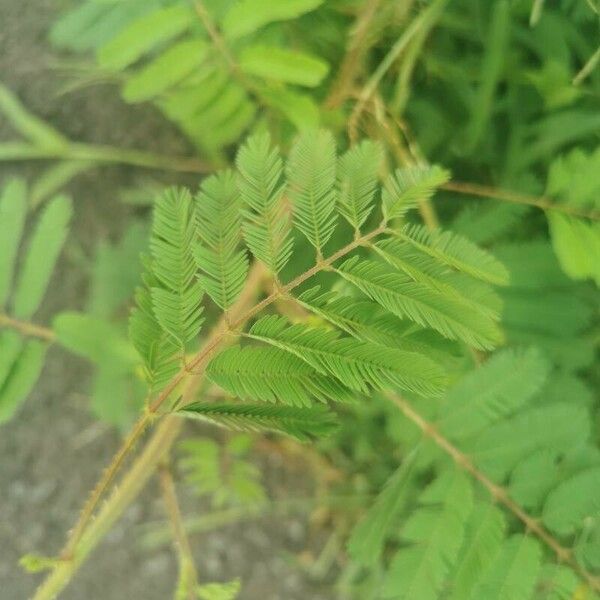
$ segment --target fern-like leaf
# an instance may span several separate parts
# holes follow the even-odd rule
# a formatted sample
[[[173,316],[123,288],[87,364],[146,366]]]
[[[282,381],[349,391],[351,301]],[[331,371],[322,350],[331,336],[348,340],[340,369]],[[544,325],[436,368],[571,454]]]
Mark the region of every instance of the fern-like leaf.
[[[470,599],[475,600],[483,599],[490,600],[528,600],[532,597],[536,580],[541,566],[541,549],[537,541],[524,535],[512,535],[503,545],[474,589]]]
[[[239,185],[246,210],[243,230],[245,241],[253,255],[260,260],[274,273],[279,273],[291,257],[292,241],[289,235],[289,220],[285,210],[284,199],[283,164],[277,150],[271,147],[270,137],[266,134],[258,134],[249,138],[237,155],[236,164],[240,174]]]
[[[493,560],[504,539],[506,524],[503,512],[491,503],[477,504],[467,523],[464,542],[455,567],[450,579],[450,586],[452,590],[449,600],[464,600],[470,597],[472,589]]]
[[[376,190],[378,173],[383,159],[383,151],[379,144],[369,141],[364,141],[349,150],[339,158],[338,177],[338,203],[339,211],[355,230],[359,231],[373,209],[373,202]]]
[[[350,402],[354,400],[352,392],[335,379],[323,375],[294,355],[274,347],[231,347],[218,355],[208,364],[207,373],[210,379],[231,393],[245,400],[276,402],[297,406],[311,406],[313,399],[324,403],[328,400]]]
[[[335,211],[336,197],[334,187],[336,176],[336,158],[335,143],[331,133],[323,130],[307,131],[301,134],[292,147],[286,169],[289,187],[288,192],[294,206],[294,218],[298,228],[321,256],[323,248],[332,235],[336,225],[336,216]]]
[[[506,350],[495,355],[480,368],[467,374],[461,381],[448,392],[445,407],[439,420],[440,428],[444,433],[453,439],[460,439],[474,434],[493,423],[511,415],[533,398],[542,387],[548,374],[550,364],[534,349],[524,351]]]
[[[449,179],[449,172],[435,165],[433,166],[415,166],[398,169],[386,179],[382,196],[384,216],[388,220],[401,217],[410,209],[416,206],[419,201],[426,200],[430,198],[438,187]]]
[[[157,284],[151,287],[152,305],[156,319],[163,329],[170,334],[180,347],[184,348],[187,343],[198,335],[203,319],[201,302],[203,292],[196,276],[197,268],[193,253],[195,237],[194,205],[189,192],[183,189],[170,189],[156,200],[151,242],[152,263],[151,268]]]
[[[443,388],[445,378],[443,372],[433,361],[420,354],[390,348],[346,337],[340,337],[336,332],[321,328],[312,328],[299,324],[291,325],[283,318],[276,316],[267,316],[254,323],[247,336],[271,344],[295,355],[309,364],[320,373],[336,377],[345,385],[357,391],[367,393],[370,386],[381,389],[391,385],[420,394],[438,396]]]
[[[458,271],[462,271],[474,277],[495,285],[507,285],[509,276],[506,268],[496,258],[467,239],[456,234],[437,230],[431,231],[420,225],[409,224],[397,235],[422,251],[430,255],[439,261],[450,266]]]
[[[241,234],[239,193],[234,174],[230,171],[224,171],[205,180],[197,197],[196,204],[197,228],[201,242],[195,249],[195,255],[198,266],[204,274],[199,278],[201,286],[219,307],[225,310],[231,306],[237,298],[244,284],[248,268],[248,261],[245,251],[237,249]]]
[[[382,597],[397,600],[437,600],[444,581],[459,552],[464,533],[465,524],[472,504],[472,491],[469,481],[463,473],[455,469],[446,472],[433,482],[422,494],[419,499],[420,506],[408,519],[402,530],[402,540],[410,545],[398,550],[391,563],[385,581]]]
[[[301,441],[306,441],[329,434],[338,426],[333,414],[321,405],[316,405],[310,408],[300,408],[288,406],[260,404],[205,403],[197,402],[188,405],[176,413],[186,417],[213,423],[231,429],[239,431],[272,431],[289,435]]]
[[[446,294],[435,287],[421,282],[412,281],[409,277],[378,262],[352,257],[337,268],[338,272],[374,300],[394,314],[402,318],[408,318],[423,326],[431,327],[449,339],[459,339],[476,348],[490,349],[501,340],[501,334],[495,323],[487,316],[473,311],[465,310],[465,304],[454,295]]]

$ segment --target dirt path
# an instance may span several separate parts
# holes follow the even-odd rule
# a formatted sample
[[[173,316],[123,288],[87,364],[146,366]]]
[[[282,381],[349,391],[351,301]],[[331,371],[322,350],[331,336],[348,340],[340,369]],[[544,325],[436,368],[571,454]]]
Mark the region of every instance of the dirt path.
[[[67,528],[73,524],[83,499],[118,443],[116,432],[98,426],[90,416],[86,391],[90,374],[85,364],[53,347],[38,386],[17,418],[0,430],[0,599],[5,600],[25,600],[31,593],[38,579],[21,571],[17,564],[19,557],[30,551],[52,554],[61,546]],[[11,88],[30,109],[76,140],[107,143],[177,154],[191,152],[179,134],[150,109],[125,107],[111,87],[95,87],[57,98],[58,74],[48,68],[49,49],[45,33],[55,14],[57,2],[46,0],[0,0],[0,80]],[[192,539],[203,580],[226,580],[239,576],[244,583],[243,600],[326,600],[333,595],[314,589],[292,557],[305,546],[308,533],[304,518],[270,518],[234,525]],[[65,600],[164,600],[171,597],[175,574],[175,562],[169,546],[148,552],[139,546],[140,523],[163,518],[162,507],[155,482],[131,508],[61,597]],[[77,201],[74,226],[47,299],[36,320],[44,324],[58,309],[81,309],[86,292],[86,273],[81,267],[81,257],[91,257],[95,241],[101,237],[117,238],[130,210],[115,200],[114,190],[121,186],[132,185],[141,174],[133,168],[116,167],[98,169],[79,177],[67,189]],[[274,458],[266,461],[268,485],[276,491],[307,489],[307,485]],[[9,175],[36,176],[42,164],[0,165],[0,184]],[[0,139],[7,139],[12,133],[0,117]],[[197,507],[195,499],[185,498],[187,513]]]

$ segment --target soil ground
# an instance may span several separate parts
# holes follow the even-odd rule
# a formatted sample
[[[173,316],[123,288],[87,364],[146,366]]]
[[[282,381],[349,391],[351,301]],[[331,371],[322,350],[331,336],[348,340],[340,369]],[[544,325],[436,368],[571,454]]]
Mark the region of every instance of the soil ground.
[[[25,573],[16,565],[20,556],[31,551],[51,555],[59,549],[89,490],[117,446],[119,434],[93,420],[86,395],[90,374],[87,365],[53,346],[50,351],[41,379],[19,415],[0,430],[0,600],[26,600],[41,577]],[[48,27],[56,16],[59,3],[48,0],[0,0],[0,80],[14,91],[28,108],[73,139],[178,154],[192,152],[180,135],[149,107],[129,107],[121,102],[114,87],[96,86],[61,96],[57,94],[61,81],[57,72],[48,66],[52,52],[46,40]],[[240,522],[192,538],[200,574],[205,581],[241,578],[243,585],[242,600],[330,600],[332,593],[313,583],[300,566],[297,556],[307,546],[315,553],[320,550],[320,534],[309,531],[306,515],[284,517],[271,515],[260,520]],[[169,545],[150,551],[139,545],[142,523],[165,519],[157,484],[154,480],[88,561],[61,597],[66,600],[163,600],[171,598],[177,567]],[[115,199],[115,189],[135,184],[144,171],[128,167],[105,167],[80,175],[67,189],[76,201],[74,224],[70,238],[37,321],[45,324],[58,309],[82,309],[86,295],[87,273],[81,268],[82,258],[90,258],[98,238],[117,238],[131,210]],[[276,496],[309,494],[310,481],[275,455],[260,458],[269,491]],[[35,162],[24,164],[0,164],[0,185],[7,176],[17,174],[31,179],[40,173],[43,165]],[[187,514],[206,508],[192,497],[182,499]],[[0,116],[0,139],[8,139],[12,133]],[[195,185],[194,179],[160,174],[162,178]]]

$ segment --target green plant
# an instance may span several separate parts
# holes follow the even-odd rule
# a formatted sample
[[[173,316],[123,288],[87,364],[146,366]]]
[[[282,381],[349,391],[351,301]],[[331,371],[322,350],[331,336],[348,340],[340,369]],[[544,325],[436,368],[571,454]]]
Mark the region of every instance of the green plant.
[[[0,88],[0,106],[30,143],[0,144],[0,158],[51,157],[61,160],[37,185],[29,200],[35,206],[82,169],[104,160],[196,172],[232,164],[202,180],[198,193],[172,187],[155,196],[149,246],[139,268],[136,258],[146,231],[134,225],[120,244],[98,248],[88,313],[59,313],[48,330],[28,322],[35,308],[19,313],[19,292],[0,324],[61,345],[96,364],[93,411],[124,430],[138,417],[90,496],[58,559],[27,556],[26,567],[51,569],[34,598],[40,600],[56,596],[154,472],[158,471],[179,559],[177,598],[231,598],[239,592],[239,583],[200,585],[175,492],[173,469],[180,469],[200,494],[209,493],[216,507],[262,504],[265,494],[248,459],[246,434],[223,439],[192,438],[182,443],[183,456],[169,466],[169,454],[186,418],[234,431],[283,434],[321,452],[328,469],[343,474],[322,484],[330,495],[355,498],[358,507],[330,509],[333,533],[313,571],[322,574],[341,556],[336,588],[341,598],[471,599],[595,598],[600,591],[598,406],[591,387],[597,384],[599,230],[597,112],[600,79],[593,68],[597,53],[589,35],[597,26],[596,7],[499,2],[483,6],[473,0],[394,3],[242,0],[235,2],[86,2],[65,15],[52,30],[53,43],[75,50],[94,50],[96,64],[87,74],[117,82],[126,102],[151,101],[179,126],[207,161],[124,152],[74,143],[28,114],[10,93]],[[4,197],[18,196],[22,222],[27,197],[21,184],[10,184]],[[129,318],[129,340],[120,314],[135,286],[135,305]],[[10,416],[37,377],[40,360],[9,412]],[[13,331],[3,331],[0,346],[23,343]],[[234,154],[231,148],[249,129],[253,133]],[[49,201],[41,221],[60,204],[61,199]],[[125,465],[144,437],[145,442],[125,472]],[[43,290],[21,294],[30,304]],[[488,199],[461,207],[473,195]]]

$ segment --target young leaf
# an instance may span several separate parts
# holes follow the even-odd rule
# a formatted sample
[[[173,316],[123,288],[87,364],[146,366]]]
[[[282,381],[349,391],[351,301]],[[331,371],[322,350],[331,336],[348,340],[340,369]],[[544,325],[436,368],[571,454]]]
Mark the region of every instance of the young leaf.
[[[4,329],[0,331],[0,389],[8,376],[14,364],[21,352],[24,342],[24,338],[14,330]]]
[[[241,587],[239,580],[235,580],[227,583],[213,583],[200,585],[197,590],[198,598],[201,600],[234,600],[238,597]]]
[[[313,10],[323,3],[323,0],[287,0],[283,2],[273,2],[269,0],[240,0],[231,7],[223,19],[222,25],[225,35],[232,40],[254,32],[258,30],[269,23],[279,21],[295,19],[303,14]]]
[[[431,327],[449,339],[459,339],[476,348],[490,349],[501,340],[500,331],[492,319],[485,315],[468,309],[468,305],[453,294],[446,294],[435,286],[413,281],[407,276],[390,268],[382,263],[353,257],[346,261],[336,269],[341,275],[386,309],[401,318],[408,318],[423,326]]]
[[[34,340],[28,340],[13,366],[10,373],[0,388],[0,424],[7,421],[12,417],[31,391],[37,381],[43,366],[47,344]]]
[[[241,236],[240,207],[240,199],[235,177],[231,171],[225,171],[204,180],[196,201],[196,222],[201,243],[195,247],[195,257],[199,268],[204,274],[199,277],[200,284],[218,306],[225,310],[235,302],[244,284],[248,268],[248,261],[245,251],[237,249]]]
[[[266,134],[258,134],[249,138],[237,155],[236,164],[240,174],[239,185],[242,197],[246,208],[245,213],[246,220],[243,226],[244,238],[253,255],[260,260],[274,273],[279,273],[291,257],[292,241],[289,235],[289,220],[286,214],[283,198],[284,186],[282,174],[283,164],[277,150],[271,147],[270,137]]]
[[[428,358],[415,352],[408,352],[357,340],[353,338],[339,337],[336,332],[322,328],[312,328],[301,325],[289,325],[284,318],[276,316],[267,316],[254,323],[247,336],[271,344],[295,355],[309,364],[320,373],[337,377],[342,384],[360,392],[369,393],[369,385],[379,389],[391,386],[396,386],[419,394],[435,396],[439,394],[444,386],[445,378],[442,369]]]
[[[337,427],[333,414],[321,405],[316,405],[310,408],[300,408],[288,406],[243,403],[243,404],[209,403],[197,402],[188,405],[176,413],[189,418],[202,420],[226,427],[230,429],[241,431],[272,431],[289,435],[301,441],[308,441],[317,437],[328,435]]]
[[[314,399],[323,402],[329,400],[345,402],[352,402],[354,398],[352,392],[333,378],[322,375],[309,365],[292,354],[270,347],[232,347],[217,355],[208,365],[207,374],[211,380],[241,399],[254,401],[279,402],[295,406],[311,406]]]
[[[21,180],[14,179],[6,183],[0,196],[0,240],[2,240],[2,250],[0,254],[0,309],[4,306],[12,286],[13,272],[27,211],[26,184]]]
[[[317,57],[301,52],[273,46],[253,45],[243,50],[240,57],[240,69],[248,75],[253,75],[261,78],[308,87],[317,87],[327,74],[329,69],[328,64]]]
[[[338,169],[338,207],[343,217],[358,231],[368,217],[373,208],[373,202],[377,185],[378,174],[383,158],[383,150],[379,144],[366,140],[353,147],[340,157]]]
[[[336,157],[335,144],[332,134],[324,130],[302,132],[291,149],[286,169],[290,195],[294,208],[294,217],[296,225],[321,256],[324,246],[330,238],[336,226],[335,206],[336,198],[334,187],[336,175]]]
[[[402,217],[408,210],[415,207],[419,201],[426,200],[430,198],[438,187],[449,179],[449,172],[436,165],[431,166],[417,166],[398,169],[386,179],[382,196],[383,210],[386,220]]]
[[[16,317],[24,319],[31,317],[38,307],[44,295],[60,252],[68,232],[68,226],[72,212],[72,205],[70,199],[65,196],[57,196],[48,203],[41,215],[28,245],[24,264],[21,270],[13,300],[13,311]]]
[[[195,238],[195,225],[193,200],[187,190],[171,188],[156,200],[151,241],[152,264],[151,269],[157,281],[151,288],[151,293],[153,310],[159,325],[182,347],[197,336],[203,321],[201,302],[203,291],[196,277],[197,268],[193,253]]]

